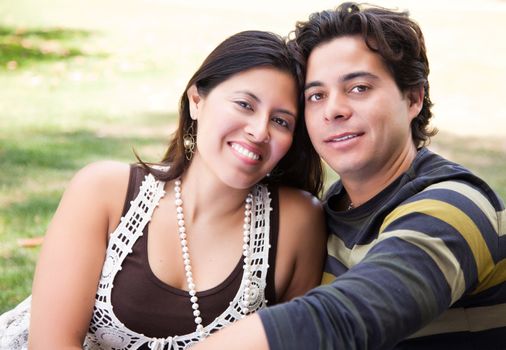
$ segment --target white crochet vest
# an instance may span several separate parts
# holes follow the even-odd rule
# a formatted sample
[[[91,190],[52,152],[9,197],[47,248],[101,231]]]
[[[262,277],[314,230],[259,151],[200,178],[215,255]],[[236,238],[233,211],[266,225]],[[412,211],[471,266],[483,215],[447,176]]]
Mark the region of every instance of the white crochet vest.
[[[144,226],[150,221],[154,210],[165,193],[164,188],[164,182],[156,180],[150,173],[145,178],[141,185],[139,193],[131,203],[130,209],[121,220],[115,231],[111,234],[106,253],[106,257],[98,287],[93,314],[88,333],[85,340],[84,349],[94,350],[117,349],[137,349],[146,343],[153,350],[173,350],[186,349],[200,340],[195,332],[184,335],[172,335],[165,338],[151,338],[127,328],[115,315],[111,303],[111,295],[114,279],[117,273],[121,268],[123,260],[130,253],[135,242],[143,233]],[[252,276],[251,281],[251,298],[250,311],[255,311],[266,306],[265,294],[266,278],[268,268],[269,238],[270,199],[268,189],[263,185],[256,185],[252,192],[253,196],[251,240],[250,247]],[[204,328],[206,336],[242,318],[240,302],[245,287],[243,280],[238,291],[227,309],[212,322]]]

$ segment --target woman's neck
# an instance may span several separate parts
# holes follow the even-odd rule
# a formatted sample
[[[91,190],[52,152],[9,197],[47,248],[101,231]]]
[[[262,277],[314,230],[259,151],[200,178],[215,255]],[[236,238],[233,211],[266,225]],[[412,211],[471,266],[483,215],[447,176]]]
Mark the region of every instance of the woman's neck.
[[[242,214],[244,210],[244,200],[251,189],[236,189],[229,186],[222,182],[216,175],[211,173],[206,169],[202,169],[198,164],[192,163],[188,169],[181,176],[182,186],[182,195],[185,206],[185,214],[186,220],[194,221],[197,219],[213,219],[213,220],[232,215]]]

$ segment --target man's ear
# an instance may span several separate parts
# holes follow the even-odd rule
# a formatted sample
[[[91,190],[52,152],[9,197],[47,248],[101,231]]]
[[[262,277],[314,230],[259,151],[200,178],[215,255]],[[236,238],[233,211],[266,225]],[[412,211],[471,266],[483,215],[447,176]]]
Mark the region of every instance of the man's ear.
[[[406,96],[409,102],[410,117],[413,119],[418,116],[423,106],[424,96],[425,96],[423,84],[419,86],[411,88],[407,91]]]
[[[193,120],[197,120],[198,118],[199,108],[201,107],[201,103],[202,99],[198,92],[198,90],[195,84],[193,84],[187,91],[187,96],[189,101],[189,105],[190,115]]]

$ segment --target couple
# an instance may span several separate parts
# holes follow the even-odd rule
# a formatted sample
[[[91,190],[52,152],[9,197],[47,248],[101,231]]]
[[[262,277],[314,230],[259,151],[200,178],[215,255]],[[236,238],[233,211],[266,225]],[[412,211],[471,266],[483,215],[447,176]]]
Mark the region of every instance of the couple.
[[[179,127],[160,165],[139,164],[130,166],[111,162],[93,164],[78,172],[67,189],[47,233],[34,279],[29,340],[31,349],[83,348],[90,349],[258,349],[506,349],[506,226],[504,204],[484,182],[457,164],[445,160],[423,147],[434,133],[427,127],[431,116],[428,78],[429,70],[422,31],[405,13],[345,2],[335,10],[312,14],[308,21],[299,23],[288,45],[274,34],[253,31],[236,34],[219,45],[207,58],[189,82],[181,99]],[[322,188],[322,170],[318,153],[341,178],[327,191],[322,207],[315,198]],[[324,265],[325,239],[328,254]]]

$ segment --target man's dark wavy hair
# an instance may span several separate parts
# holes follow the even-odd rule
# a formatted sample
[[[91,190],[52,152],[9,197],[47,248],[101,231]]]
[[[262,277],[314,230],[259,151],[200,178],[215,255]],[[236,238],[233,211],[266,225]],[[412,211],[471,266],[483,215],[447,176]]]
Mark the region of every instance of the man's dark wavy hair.
[[[418,24],[409,18],[409,13],[392,10],[377,6],[347,2],[340,5],[334,10],[328,10],[311,14],[308,21],[298,22],[295,29],[291,34],[289,45],[299,64],[300,74],[305,76],[308,57],[315,47],[339,37],[348,36],[361,36],[370,50],[380,55],[393,77],[401,92],[407,92],[423,85],[424,93],[423,105],[419,115],[412,120],[411,127],[413,142],[417,148],[424,146],[430,141],[430,137],[436,134],[437,130],[429,126],[429,122],[432,116],[431,110],[432,104],[429,93],[429,66],[423,34]]]

